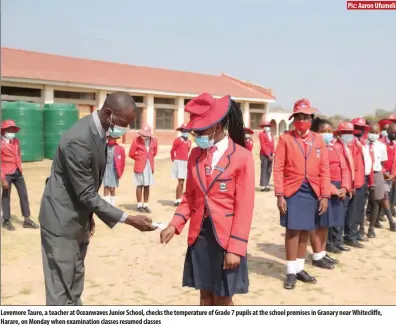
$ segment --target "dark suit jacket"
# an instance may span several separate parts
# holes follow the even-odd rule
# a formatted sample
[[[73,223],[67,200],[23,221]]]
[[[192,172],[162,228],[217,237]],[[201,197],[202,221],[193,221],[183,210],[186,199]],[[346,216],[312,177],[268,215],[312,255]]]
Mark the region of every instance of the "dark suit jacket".
[[[89,219],[94,212],[105,224],[112,228],[118,223],[124,213],[106,202],[97,194],[101,185],[106,165],[105,146],[105,140],[101,139],[91,114],[81,119],[67,131],[63,134],[52,164],[50,176],[46,184],[40,207],[39,219],[41,226],[55,235],[68,238],[76,238],[89,228]]]

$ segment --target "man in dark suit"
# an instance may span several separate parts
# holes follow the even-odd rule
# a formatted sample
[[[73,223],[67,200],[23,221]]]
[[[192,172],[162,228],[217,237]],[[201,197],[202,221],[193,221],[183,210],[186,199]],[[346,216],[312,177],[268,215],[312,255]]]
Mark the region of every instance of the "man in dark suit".
[[[41,203],[39,218],[41,230],[42,255],[45,280],[46,298],[46,305],[82,305],[81,296],[83,291],[85,267],[84,262],[90,237],[93,233],[95,224],[93,214],[97,215],[101,220],[111,228],[119,223],[123,223],[132,226],[141,231],[151,231],[157,229],[152,224],[151,220],[145,216],[131,216],[106,202],[97,194],[101,185],[106,163],[106,132],[120,136],[126,132],[135,117],[136,106],[131,96],[124,92],[116,92],[108,95],[101,109],[81,119],[67,131],[63,134],[52,164],[50,176],[47,180]]]

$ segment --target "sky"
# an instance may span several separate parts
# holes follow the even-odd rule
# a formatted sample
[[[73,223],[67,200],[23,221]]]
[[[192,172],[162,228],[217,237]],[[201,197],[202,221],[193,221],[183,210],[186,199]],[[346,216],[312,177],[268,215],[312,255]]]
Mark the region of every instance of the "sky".
[[[1,0],[1,45],[6,47],[138,65],[213,74],[225,73],[272,89],[277,98],[275,105],[291,110],[295,101],[301,98],[307,98],[325,115],[341,114],[351,117],[368,114],[379,108],[390,110],[396,106],[396,11],[347,11],[345,0],[134,0]]]

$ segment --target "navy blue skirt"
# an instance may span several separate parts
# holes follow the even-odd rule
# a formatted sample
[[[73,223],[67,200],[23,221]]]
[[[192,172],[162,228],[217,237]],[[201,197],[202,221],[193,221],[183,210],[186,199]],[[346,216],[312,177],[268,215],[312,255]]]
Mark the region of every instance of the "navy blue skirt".
[[[317,215],[316,219],[317,223],[317,228],[324,228],[335,227],[344,225],[345,218],[345,214],[344,201],[339,198],[335,196],[332,196],[328,204],[328,208],[326,213],[322,215]],[[332,181],[331,183],[338,188],[339,190],[341,186],[341,182]]]
[[[318,206],[318,199],[315,193],[309,183],[304,182],[298,191],[293,196],[286,198],[287,206],[287,210],[286,214],[280,216],[280,225],[288,229],[293,230],[303,230],[310,231],[316,229],[316,218]]]
[[[210,218],[205,218],[201,231],[196,241],[193,245],[188,247],[184,265],[183,280],[183,287],[191,287],[200,290],[207,290],[219,297],[231,297],[235,294],[243,294],[247,293],[249,284],[248,273],[247,260],[246,256],[242,257],[240,264],[236,269],[230,270],[223,270],[224,260],[226,252],[218,243],[215,236]]]

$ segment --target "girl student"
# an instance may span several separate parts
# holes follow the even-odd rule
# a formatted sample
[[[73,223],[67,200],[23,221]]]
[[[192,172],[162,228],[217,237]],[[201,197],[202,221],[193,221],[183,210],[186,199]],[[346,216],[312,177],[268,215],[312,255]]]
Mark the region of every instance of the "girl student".
[[[253,148],[253,140],[251,136],[255,133],[254,132],[252,129],[245,127],[244,129],[246,141],[246,148],[250,151],[252,152]]]
[[[311,245],[313,249],[313,265],[321,268],[330,269],[334,268],[334,264],[338,264],[338,260],[331,257],[326,253],[326,246],[330,245],[334,247],[336,243],[336,238],[334,238],[334,227],[343,227],[345,218],[345,210],[343,201],[348,194],[351,188],[351,175],[344,156],[342,147],[340,143],[334,140],[332,123],[327,120],[318,117],[313,120],[311,130],[321,135],[327,147],[330,170],[331,190],[331,198],[329,201],[327,212],[317,218],[317,229],[311,233]]]
[[[115,190],[119,185],[119,180],[122,176],[125,168],[125,149],[116,142],[118,138],[114,131],[110,130],[110,134],[114,136],[108,136],[107,139],[106,150],[107,148],[107,159],[105,171],[103,180],[104,192],[104,199],[109,203],[115,206],[115,202],[116,196]]]
[[[190,132],[184,132],[183,129],[187,124],[184,124],[175,130],[181,132],[181,136],[180,136],[174,140],[170,153],[172,162],[173,162],[172,169],[172,178],[179,180],[176,189],[176,199],[174,203],[175,206],[178,206],[182,200],[182,196],[184,187],[184,183],[187,176],[187,163],[189,152],[191,148],[191,142],[188,138]]]
[[[167,228],[161,232],[161,243],[168,243],[175,234],[180,234],[189,219],[188,247],[184,266],[183,285],[200,290],[200,305],[233,305],[232,296],[247,293],[249,283],[246,253],[253,213],[255,190],[253,156],[246,148],[242,111],[228,95],[218,100],[205,93],[188,102],[184,110],[190,113],[190,120],[184,130],[192,131],[197,147],[192,150],[188,160],[188,171],[186,189],[182,201]]]
[[[285,133],[280,136],[275,155],[274,172],[275,194],[277,198],[277,205],[280,212],[280,224],[286,228],[285,240],[286,252],[286,277],[284,283],[284,289],[294,289],[297,280],[307,283],[316,283],[316,279],[304,270],[305,258],[309,233],[316,228],[316,214],[322,215],[326,213],[331,192],[330,183],[328,153],[322,136],[310,131],[313,115],[318,110],[310,106],[308,99],[301,99],[295,103],[293,113],[290,117],[293,121],[295,131]]]
[[[148,206],[150,188],[154,183],[154,159],[157,154],[158,146],[157,138],[154,138],[151,127],[146,125],[138,131],[138,137],[133,142],[130,148],[129,157],[135,161],[134,168],[134,177],[136,185],[137,210],[140,212],[145,212],[150,213],[151,211]]]

